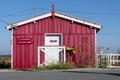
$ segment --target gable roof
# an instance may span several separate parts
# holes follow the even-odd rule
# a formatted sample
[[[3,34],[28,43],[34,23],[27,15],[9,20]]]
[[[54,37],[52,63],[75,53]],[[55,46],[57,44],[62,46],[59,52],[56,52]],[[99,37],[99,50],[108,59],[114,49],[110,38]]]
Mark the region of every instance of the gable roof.
[[[97,23],[86,20],[79,18],[78,18],[64,14],[59,12],[55,12],[54,15],[55,16],[69,20],[80,23],[85,25],[89,25],[88,26],[96,28],[98,30],[100,30],[102,27],[102,25],[98,24]],[[47,13],[31,18],[27,19],[22,21],[16,22],[12,24],[7,25],[6,28],[10,30],[11,29],[15,27],[23,25],[28,23],[33,22],[37,20],[43,19],[48,17],[52,16],[52,13],[50,12],[48,13]]]

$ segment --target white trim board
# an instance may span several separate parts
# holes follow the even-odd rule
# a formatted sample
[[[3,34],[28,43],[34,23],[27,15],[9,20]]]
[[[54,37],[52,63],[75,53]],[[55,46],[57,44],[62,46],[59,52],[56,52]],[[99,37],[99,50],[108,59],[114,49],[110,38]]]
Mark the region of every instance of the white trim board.
[[[91,27],[98,28],[96,29],[100,29],[103,27],[101,25],[90,21],[85,20],[78,18],[74,17],[64,14],[57,12],[55,12],[55,16],[69,20],[72,20],[70,21],[76,22],[87,25]],[[48,13],[34,17],[29,19],[18,22],[11,24],[6,26],[7,29],[11,29],[15,27],[23,25],[31,22],[36,22],[34,21],[42,19],[52,16],[52,13],[48,12],[50,13]]]
[[[54,49],[61,49],[59,48],[63,49],[64,54],[63,57],[64,58],[63,61],[64,62],[66,63],[66,53],[65,46],[38,46],[38,67],[41,66],[43,66],[41,65],[46,63],[44,63],[45,61],[41,64],[40,63],[40,50],[44,52],[46,55],[46,52],[42,49],[51,49],[56,48]],[[60,50],[60,51],[61,51],[62,50]]]

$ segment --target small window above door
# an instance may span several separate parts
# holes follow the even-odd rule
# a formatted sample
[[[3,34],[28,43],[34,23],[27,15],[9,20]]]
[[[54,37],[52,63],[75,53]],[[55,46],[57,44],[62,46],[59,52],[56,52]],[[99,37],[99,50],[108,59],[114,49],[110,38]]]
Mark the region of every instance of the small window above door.
[[[60,46],[62,41],[61,40],[61,35],[63,34],[56,33],[58,34],[52,33],[54,34],[50,33],[46,33],[45,36],[45,45],[54,46],[52,45],[59,46]]]

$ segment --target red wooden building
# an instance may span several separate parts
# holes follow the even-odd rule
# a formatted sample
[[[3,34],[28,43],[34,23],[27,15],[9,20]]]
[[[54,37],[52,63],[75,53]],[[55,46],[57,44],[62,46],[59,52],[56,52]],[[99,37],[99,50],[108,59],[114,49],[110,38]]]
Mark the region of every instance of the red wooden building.
[[[47,65],[50,63],[55,63],[61,61],[68,62],[66,61],[72,62],[76,65],[82,65],[86,66],[86,67],[91,65],[94,64],[95,60],[96,44],[96,33],[100,30],[102,26],[96,23],[86,20],[78,18],[61,13],[57,12],[54,12],[54,9],[52,12],[44,14],[25,20],[8,25],[7,24],[7,29],[11,30],[12,32],[12,44],[11,48],[12,62],[12,67],[13,69],[18,68],[30,68],[36,66]]]

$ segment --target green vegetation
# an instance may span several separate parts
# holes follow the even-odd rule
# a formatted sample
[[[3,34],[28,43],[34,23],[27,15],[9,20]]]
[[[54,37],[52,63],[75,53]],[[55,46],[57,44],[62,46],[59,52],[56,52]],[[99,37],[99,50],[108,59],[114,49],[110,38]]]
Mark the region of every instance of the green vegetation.
[[[0,55],[0,69],[6,69],[11,68],[11,56],[9,55]]]
[[[107,68],[108,64],[108,58],[106,57],[101,57],[101,59],[99,63],[99,68]]]
[[[59,62],[56,64],[50,64],[49,66],[45,66],[35,67],[32,69],[43,70],[49,70],[58,69],[56,70],[63,69],[72,69],[76,67],[72,64],[68,63]]]
[[[109,58],[105,57],[104,62],[104,68],[107,68],[108,64],[108,59]]]

